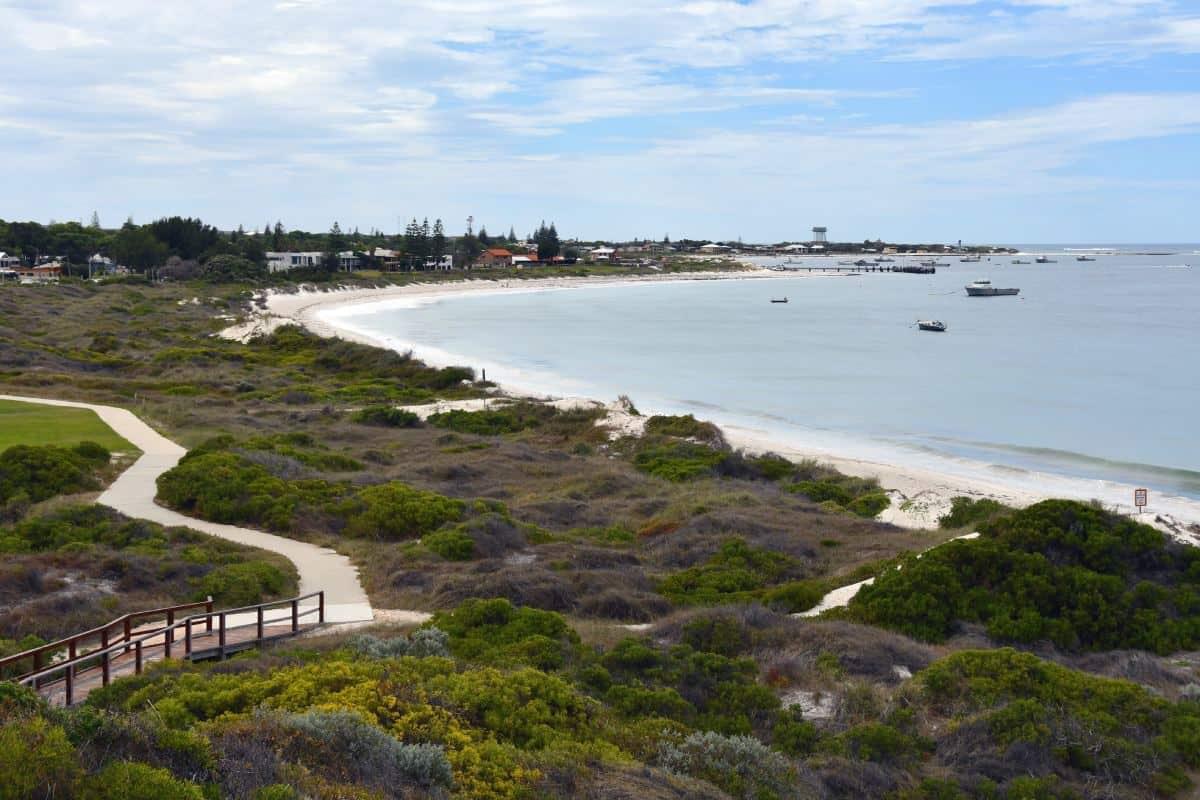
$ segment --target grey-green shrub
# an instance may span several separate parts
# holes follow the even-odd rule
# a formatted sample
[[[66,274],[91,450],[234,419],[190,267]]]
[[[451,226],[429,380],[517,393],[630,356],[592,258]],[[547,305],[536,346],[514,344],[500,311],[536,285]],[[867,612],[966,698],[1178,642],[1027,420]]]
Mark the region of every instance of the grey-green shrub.
[[[426,787],[451,785],[452,779],[451,768],[442,746],[430,744],[404,744],[356,714],[348,711],[315,711],[289,716],[286,724],[338,758],[343,765],[371,784],[393,790],[396,786],[411,782]]]
[[[397,658],[407,656],[419,658],[432,657],[449,657],[448,635],[443,631],[435,627],[419,629],[409,637],[401,636],[390,638],[382,638],[367,634],[355,637],[349,641],[348,647],[356,652],[371,658]]]
[[[662,743],[659,752],[659,764],[669,771],[709,781],[732,795],[741,798],[775,797],[784,798],[808,797],[805,787],[798,783],[796,774],[788,759],[749,736],[728,736],[709,731],[693,733],[680,743]]]

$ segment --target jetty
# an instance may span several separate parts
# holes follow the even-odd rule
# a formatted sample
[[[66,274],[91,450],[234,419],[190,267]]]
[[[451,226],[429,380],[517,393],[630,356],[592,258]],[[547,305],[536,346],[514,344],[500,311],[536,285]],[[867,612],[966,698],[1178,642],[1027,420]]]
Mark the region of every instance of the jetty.
[[[815,272],[838,273],[890,272],[912,274],[936,274],[936,267],[919,265],[872,264],[863,266],[849,265],[811,266],[807,267],[784,266],[772,267],[775,271],[788,272]]]

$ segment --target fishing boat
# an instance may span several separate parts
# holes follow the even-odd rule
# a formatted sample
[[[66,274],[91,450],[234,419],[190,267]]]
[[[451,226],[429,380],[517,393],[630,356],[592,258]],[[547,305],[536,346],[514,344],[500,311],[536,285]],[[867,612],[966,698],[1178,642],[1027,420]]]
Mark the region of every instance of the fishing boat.
[[[989,280],[978,280],[964,287],[968,296],[975,297],[1010,296],[1016,295],[1020,292],[1018,288],[1002,288],[994,287]]]
[[[947,330],[945,323],[937,320],[918,320],[916,324],[920,330],[924,331],[939,332],[944,332]]]
[[[967,256],[959,259],[960,262],[964,263],[979,262],[981,261],[981,257],[977,255],[973,256]]]
[[[1042,264],[1053,263],[1057,263],[1057,261],[1048,257],[1048,256],[1043,255],[1036,258],[1036,263]]]
[[[771,298],[770,303],[785,304],[789,302],[787,297],[780,298],[782,299]]]
[[[863,267],[872,266],[872,262],[865,260],[861,259],[854,262],[853,263],[854,266]]]
[[[1083,262],[1087,262],[1096,261],[1095,257],[1090,257],[1086,255],[1080,255],[1076,257],[1076,261]]]
[[[1028,264],[1033,263],[1028,261],[1019,259],[1013,259],[1011,263],[1020,265],[1021,264]]]

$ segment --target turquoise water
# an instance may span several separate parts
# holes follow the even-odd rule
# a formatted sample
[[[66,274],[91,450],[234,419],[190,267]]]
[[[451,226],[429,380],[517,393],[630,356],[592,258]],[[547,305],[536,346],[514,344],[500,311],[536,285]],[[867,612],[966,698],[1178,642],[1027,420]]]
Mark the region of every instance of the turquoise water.
[[[1200,254],[1200,246],[1172,246],[1172,255],[1104,255],[1083,264],[1056,247],[1058,264],[1011,265],[1012,256],[964,264],[953,258],[933,276],[893,274],[665,283],[451,297],[410,308],[358,307],[343,320],[362,330],[473,366],[487,367],[489,379],[605,399],[626,393],[643,409],[692,412],[725,423],[751,426],[798,446],[808,445],[848,455],[932,466],[966,459],[1000,471],[1044,473],[1141,485],[1200,500]],[[962,286],[978,278],[1022,289],[1019,297],[967,298]],[[946,334],[918,332],[912,323],[919,318],[939,318],[950,327]],[[791,267],[834,262],[797,259]],[[787,295],[787,305],[767,301]]]

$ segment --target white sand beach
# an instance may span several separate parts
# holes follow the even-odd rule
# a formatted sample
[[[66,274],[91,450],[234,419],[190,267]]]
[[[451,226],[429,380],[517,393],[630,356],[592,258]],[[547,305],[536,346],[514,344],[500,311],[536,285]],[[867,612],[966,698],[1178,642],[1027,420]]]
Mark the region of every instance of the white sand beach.
[[[258,303],[259,310],[251,317],[221,332],[222,337],[244,340],[286,324],[299,324],[321,336],[336,336],[374,346],[412,352],[417,357],[437,367],[464,363],[464,359],[454,354],[372,336],[345,318],[367,303],[374,309],[414,307],[423,303],[480,293],[542,292],[665,281],[734,280],[766,280],[798,277],[764,269],[754,269],[743,272],[671,273],[650,276],[500,280],[476,279],[374,288],[346,288],[269,294]],[[800,442],[782,442],[770,431],[725,424],[716,418],[731,445],[752,452],[774,452],[794,460],[813,458],[854,476],[877,478],[894,500],[878,519],[903,527],[934,528],[955,496],[988,497],[1010,505],[1023,506],[1051,497],[1067,497],[1084,500],[1117,495],[1122,487],[1106,484],[1102,493],[1097,482],[1037,473],[1021,476],[973,471],[963,474],[938,471],[907,464],[850,458]],[[518,380],[500,380],[497,396],[526,397],[554,401],[561,405],[597,404],[609,409],[605,424],[626,434],[639,432],[641,419],[625,412],[617,402],[574,396],[553,387]],[[1184,498],[1158,496],[1143,520],[1188,543],[1200,546],[1200,503]],[[837,274],[812,273],[812,279],[838,280]],[[1129,502],[1116,510],[1132,512],[1132,487],[1128,487]],[[654,413],[654,409],[641,408],[643,413]],[[431,414],[438,408],[420,409]]]

